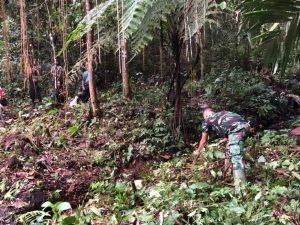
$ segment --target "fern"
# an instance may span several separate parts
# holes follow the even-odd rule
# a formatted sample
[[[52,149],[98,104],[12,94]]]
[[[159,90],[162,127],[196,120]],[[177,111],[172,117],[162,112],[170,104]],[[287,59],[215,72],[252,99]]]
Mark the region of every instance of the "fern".
[[[62,48],[58,54],[59,55],[73,42],[77,40],[87,33],[97,21],[100,18],[105,15],[105,13],[110,6],[114,4],[116,0],[108,0],[98,5],[90,11],[87,14],[81,21],[77,26],[76,29],[71,32],[68,38],[66,45]]]
[[[215,9],[217,5],[210,1],[206,2],[202,0],[189,0],[191,1],[178,0],[123,0],[124,8],[122,9],[115,7],[111,10],[121,10],[124,12],[120,20],[120,29],[119,34],[120,36],[125,35],[124,39],[131,39],[132,51],[135,55],[141,51],[153,38],[155,34],[155,30],[160,26],[161,22],[171,22],[167,20],[170,18],[176,22],[176,26],[178,26],[184,36],[185,40],[190,40],[195,34],[207,21],[207,17],[215,12],[208,10]],[[73,42],[81,37],[90,30],[100,17],[104,16],[108,8],[120,0],[107,0],[90,11],[78,25],[74,31],[70,34],[67,42],[59,54]],[[189,35],[186,34],[186,26],[189,30]],[[213,23],[214,21],[210,18],[209,22]],[[197,22],[195,19],[195,14],[197,14]],[[186,20],[182,18],[190,18]]]
[[[161,20],[166,20],[166,16],[174,12],[176,5],[172,1],[158,0],[151,5],[147,5],[148,8],[141,11],[145,13],[142,17],[140,13],[138,17],[134,17],[130,24],[126,24],[120,25],[125,28],[129,30],[129,34],[133,35],[131,38],[133,49],[132,47],[132,51],[135,55],[148,44],[153,38],[154,34],[154,30],[158,28]],[[135,23],[142,24],[142,26],[138,26],[136,30]],[[140,22],[136,20],[141,19]],[[124,26],[128,26],[127,28]]]
[[[278,62],[281,61],[280,66],[281,69],[280,74],[282,79],[289,61],[289,58],[293,50],[297,50],[298,46],[297,44],[300,38],[299,34],[300,26],[300,19],[299,0],[287,0],[283,1],[273,0],[267,0],[263,1],[259,0],[247,0],[242,3],[241,7],[243,15],[243,24],[247,29],[259,42],[257,43],[262,50],[264,50],[264,58],[266,63],[273,63],[274,73],[276,72]]]
[[[23,224],[30,224],[28,225],[35,224],[51,224],[51,220],[49,219],[45,219],[45,217],[50,217],[50,214],[47,213],[43,211],[37,210],[35,211],[33,211],[25,213],[19,216],[18,215],[17,221]]]
[[[213,23],[217,23],[212,19],[208,19],[207,17],[215,12],[209,11],[218,6],[210,1],[207,6],[203,0],[192,0],[187,2],[180,0],[156,0],[152,1],[146,0],[143,1],[139,0],[133,0],[134,4],[128,2],[127,9],[121,20],[121,25],[122,31],[127,31],[127,33],[131,38],[132,46],[132,50],[135,56],[138,53],[152,40],[156,30],[160,24],[160,20],[169,23],[168,18],[174,19],[178,21],[178,25],[183,35],[186,31],[185,30],[184,22],[181,18],[186,17],[190,19],[185,20],[187,26],[191,32],[183,38],[188,42],[206,22]],[[197,22],[194,18],[197,11]]]
[[[142,21],[150,7],[152,6],[154,1],[150,0],[134,0],[130,1],[126,1],[125,6],[125,12],[122,17],[121,20],[121,33],[125,32],[131,35],[136,31],[141,24]]]

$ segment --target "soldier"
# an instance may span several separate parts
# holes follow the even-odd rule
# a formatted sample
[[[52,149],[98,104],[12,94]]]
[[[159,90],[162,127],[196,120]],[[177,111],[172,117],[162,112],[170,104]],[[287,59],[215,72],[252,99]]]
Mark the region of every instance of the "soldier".
[[[200,153],[205,146],[208,138],[208,133],[212,131],[216,133],[220,137],[227,138],[228,142],[228,150],[226,153],[231,159],[233,167],[233,174],[235,186],[238,191],[239,187],[239,183],[247,181],[246,180],[244,173],[243,153],[244,149],[244,141],[247,137],[249,133],[250,129],[249,122],[244,119],[239,115],[233,112],[225,111],[215,113],[211,108],[206,108],[203,113],[204,121],[202,125],[202,136],[199,145],[198,149],[193,152],[197,158],[200,154]]]
[[[55,99],[56,103],[63,103],[64,101],[63,81],[63,75],[64,71],[63,67],[57,65],[57,62],[55,62],[51,69],[51,73],[53,77],[54,83],[55,95]]]

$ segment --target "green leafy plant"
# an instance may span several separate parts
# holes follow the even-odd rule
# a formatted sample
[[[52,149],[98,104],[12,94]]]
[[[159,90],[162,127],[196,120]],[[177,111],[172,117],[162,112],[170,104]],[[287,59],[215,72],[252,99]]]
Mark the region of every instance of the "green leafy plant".
[[[18,181],[15,183],[9,186],[8,185],[7,180],[3,179],[0,184],[0,199],[6,200],[10,200],[11,201],[15,199],[17,195],[21,192],[22,188],[24,187],[27,182],[27,180],[23,181]]]
[[[289,137],[287,133],[283,133],[279,131],[267,130],[265,130],[261,139],[261,143],[266,146],[280,146],[278,145],[287,146],[294,145],[296,141]]]
[[[25,225],[50,225],[52,222],[50,218],[51,217],[49,213],[39,210],[35,210],[37,211],[31,211],[23,214],[19,216],[18,215],[17,221]]]
[[[47,225],[54,224],[67,225],[71,225],[78,224],[78,220],[74,217],[76,216],[71,216],[63,217],[62,213],[67,210],[71,209],[71,207],[70,203],[66,202],[62,202],[52,203],[48,201],[42,204],[43,210],[39,210],[28,212],[19,216],[17,220],[23,224],[36,225]],[[48,207],[49,209],[50,207],[51,211],[52,217],[48,211],[46,211]]]
[[[67,130],[69,131],[72,136],[73,134],[73,136],[77,134],[79,130],[79,126],[75,124],[76,125],[74,125]]]
[[[232,69],[230,72],[222,69],[219,73],[209,76],[206,81],[206,97],[214,103],[215,108],[225,109],[243,114],[244,115],[256,115],[261,120],[273,120],[286,111],[288,102],[286,98],[280,96],[262,81],[260,76],[251,72],[244,71],[237,69]]]
[[[58,222],[63,225],[70,225],[75,223],[76,222],[76,218],[73,216],[64,218],[62,217],[62,213],[67,210],[71,209],[71,206],[69,202],[62,202],[52,203],[48,201],[42,204],[43,209],[45,212],[45,209],[50,208],[53,214],[52,217],[52,222],[54,223]]]

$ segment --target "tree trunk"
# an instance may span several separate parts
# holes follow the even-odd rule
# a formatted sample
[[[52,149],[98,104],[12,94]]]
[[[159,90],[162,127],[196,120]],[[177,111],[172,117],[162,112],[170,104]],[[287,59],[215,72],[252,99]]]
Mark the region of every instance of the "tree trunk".
[[[165,77],[164,76],[163,58],[163,40],[164,42],[163,38],[164,40],[163,36],[163,32],[162,21],[160,23],[160,46],[159,50],[160,54],[160,70],[161,82],[164,82]]]
[[[48,2],[46,2],[46,8],[47,10],[50,29],[49,30],[49,37],[50,43],[52,50],[53,64],[55,65],[57,64],[56,55],[56,49],[54,41],[54,38],[52,24],[52,19],[50,11],[48,4]],[[50,3],[51,5],[51,2]]]
[[[93,63],[93,32],[91,29],[87,34],[87,59],[88,63],[89,81],[89,85],[90,97],[92,113],[95,118],[97,116],[98,108],[98,104],[96,92],[94,82]],[[86,13],[88,13],[92,8],[92,3],[89,1],[91,0],[86,0]]]
[[[65,106],[68,107],[68,101],[69,91],[68,84],[69,80],[68,73],[68,60],[67,49],[64,49],[63,53],[64,69],[64,75],[65,73],[64,80],[64,84],[65,89],[64,93],[65,101]],[[67,13],[66,13],[65,0],[61,0],[61,15],[64,26],[63,25],[62,36],[62,43],[64,47],[66,45],[67,37],[67,21],[66,17]]]
[[[204,49],[203,36],[203,28],[199,29],[198,29],[197,35],[198,37],[198,41],[200,52],[200,77],[201,81],[204,81],[204,54],[203,47]]]
[[[26,12],[26,5],[25,0],[19,0],[20,8],[21,29],[22,50],[22,68],[24,73],[26,77],[26,80],[29,81],[31,77],[31,69],[29,57],[29,47],[27,31]],[[28,84],[30,83],[28,82],[27,82]]]
[[[131,92],[129,79],[128,62],[128,42],[127,40],[123,40],[122,43],[122,73],[123,91],[123,96],[125,100],[131,100],[132,96],[132,92]]]
[[[182,40],[181,40],[179,32],[174,32],[172,36],[172,41],[171,39],[172,44],[172,48],[175,65],[174,75],[175,81],[175,103],[174,107],[173,128],[173,132],[175,133],[178,127],[181,131],[183,128],[182,108],[181,93],[182,89],[181,80],[181,76],[180,72],[181,68],[181,58]]]
[[[143,48],[142,55],[142,71],[145,72],[145,48]]]
[[[4,45],[6,62],[5,65],[5,69],[6,75],[8,79],[8,81],[12,82],[12,70],[10,58],[10,49],[8,31],[7,26],[6,24],[7,20],[4,3],[5,0],[1,0],[1,9],[2,25],[2,32]]]

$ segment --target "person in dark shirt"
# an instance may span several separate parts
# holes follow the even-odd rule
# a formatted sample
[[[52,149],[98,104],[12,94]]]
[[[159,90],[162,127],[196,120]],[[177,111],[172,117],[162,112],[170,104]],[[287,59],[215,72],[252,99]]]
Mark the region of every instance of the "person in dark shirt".
[[[54,92],[55,98],[56,103],[63,103],[65,98],[64,94],[63,79],[64,71],[63,67],[58,65],[57,62],[55,62],[51,69],[51,73],[53,77],[55,93]]]
[[[4,91],[0,86],[0,104],[3,106],[7,106],[8,104],[8,103],[4,95]]]
[[[85,70],[82,75],[83,75],[82,78],[82,83],[79,94],[78,95],[79,99],[83,102],[87,102],[89,100],[90,96],[89,87],[89,83],[90,75],[88,71],[88,63],[86,63],[85,68]]]
[[[227,153],[231,160],[233,167],[233,175],[236,187],[239,188],[239,182],[245,182],[244,168],[243,157],[244,145],[244,141],[248,136],[250,130],[250,126],[248,121],[247,121],[239,115],[235,113],[227,111],[218,112],[214,112],[211,108],[206,108],[203,113],[204,121],[202,125],[202,136],[200,141],[199,146],[193,153],[198,157],[205,146],[207,142],[209,132],[215,132],[219,137],[228,139],[228,149]]]
[[[42,99],[39,86],[38,83],[38,76],[39,72],[38,67],[34,65],[31,70],[31,75],[29,77],[29,81],[28,79],[29,85],[29,94],[32,101],[32,105],[34,109],[35,106],[35,100],[38,99],[40,103],[41,101],[42,103]]]

